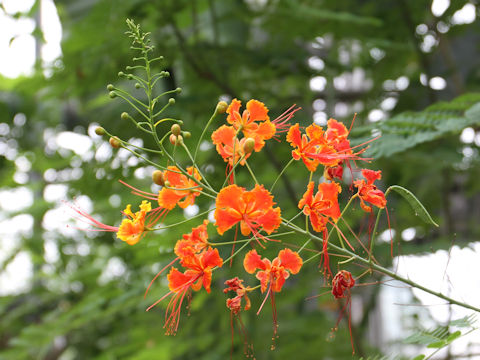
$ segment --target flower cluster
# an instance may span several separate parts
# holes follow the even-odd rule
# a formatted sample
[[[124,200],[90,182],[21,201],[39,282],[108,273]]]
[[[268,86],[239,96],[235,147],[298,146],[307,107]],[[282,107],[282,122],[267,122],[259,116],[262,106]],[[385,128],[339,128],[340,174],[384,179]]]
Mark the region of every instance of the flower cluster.
[[[357,192],[349,200],[359,197],[361,208],[366,212],[372,212],[372,205],[382,210],[386,205],[385,194],[373,183],[381,178],[381,171],[353,168],[366,147],[351,147],[347,127],[334,119],[330,119],[325,129],[313,122],[304,129],[297,123],[291,126],[289,122],[298,109],[293,106],[273,121],[270,120],[268,108],[259,100],[249,100],[241,113],[241,101],[233,99],[230,104],[220,103],[214,115],[226,112],[226,120],[210,135],[219,155],[227,164],[226,180],[220,189],[213,188],[202,173],[183,141],[187,137],[178,124],[174,124],[164,139],[174,137],[171,146],[184,148],[192,161],[191,166],[183,167],[169,158],[169,163],[153,174],[153,181],[161,187],[158,193],[144,191],[122,182],[135,194],[143,198],[140,210],[134,213],[129,204],[122,213],[125,217],[119,227],[102,224],[78,207],[73,206],[76,212],[98,230],[116,232],[118,238],[132,245],[138,243],[146,233],[158,230],[153,226],[178,206],[183,209],[195,203],[196,199],[204,194],[214,199],[215,208],[213,215],[216,233],[211,242],[207,229],[210,223],[206,218],[177,241],[173,249],[176,257],[154,277],[147,290],[166,269],[169,291],[147,309],[151,309],[165,299],[170,298],[166,307],[164,328],[167,334],[175,334],[178,329],[182,305],[186,299],[191,300],[192,293],[203,289],[210,294],[213,273],[225,263],[219,252],[219,246],[231,245],[232,254],[226,262],[240,255],[247,245],[254,247],[243,255],[243,266],[246,273],[256,275],[254,280],[244,280],[236,276],[225,282],[224,294],[233,293],[233,297],[226,299],[226,306],[244,330],[240,317],[241,312],[249,310],[254,302],[253,292],[258,289],[265,296],[258,309],[257,315],[269,298],[272,305],[274,333],[277,332],[276,294],[280,293],[290,276],[299,273],[304,264],[318,255],[322,256],[324,280],[331,286],[334,299],[348,297],[356,282],[350,272],[342,269],[333,277],[330,267],[330,232],[338,232],[342,248],[344,240],[354,252],[354,248],[340,228],[339,223],[346,209],[341,210],[339,196],[342,192],[342,182],[345,166],[349,169],[353,177],[360,171],[363,178],[356,177],[350,186],[350,191],[356,186]],[[271,192],[277,181],[268,189],[257,180],[247,161],[253,154],[261,151],[270,139],[280,140],[280,134],[287,132],[286,141],[292,146],[291,158],[279,177],[294,160],[302,160],[310,174],[310,179],[300,189],[303,195],[298,203],[298,214],[289,221],[282,218],[282,211]],[[285,244],[272,261],[260,254],[263,250],[281,242],[276,238],[281,228],[295,232],[300,240],[298,244]],[[235,176],[237,165],[245,165],[256,184],[249,189],[238,185]],[[315,255],[304,261],[300,254],[312,239],[322,246],[307,249]],[[324,182],[312,181],[313,175],[321,165]],[[234,241],[218,242],[216,238],[224,237],[230,229]],[[304,228],[292,220],[304,215]],[[245,244],[235,252],[234,246],[240,241]],[[161,152],[168,153],[167,147],[160,142]],[[152,208],[152,201],[158,202],[157,208]],[[188,221],[199,218],[206,213],[202,213]],[[237,239],[239,233],[247,239]]]

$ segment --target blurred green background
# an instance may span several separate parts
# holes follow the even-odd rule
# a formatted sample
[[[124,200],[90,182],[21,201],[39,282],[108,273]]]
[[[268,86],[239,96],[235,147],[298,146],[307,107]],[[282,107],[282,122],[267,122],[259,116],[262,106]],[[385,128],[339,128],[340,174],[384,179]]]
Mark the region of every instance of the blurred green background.
[[[74,200],[105,223],[119,225],[122,207],[139,201],[116,180],[122,179],[140,189],[156,191],[150,180],[153,168],[122,151],[112,151],[107,142],[92,132],[99,124],[126,141],[152,146],[151,141],[119,117],[123,110],[135,115],[121,99],[109,99],[106,85],[111,83],[142,96],[133,84],[116,75],[131,63],[130,41],[125,35],[125,18],[131,18],[151,34],[156,53],[166,59],[156,70],[168,70],[171,76],[159,85],[165,90],[183,87],[168,115],[183,119],[185,128],[194,134],[188,142],[192,149],[219,100],[258,98],[266,104],[273,119],[293,104],[302,107],[293,120],[304,126],[314,121],[322,126],[330,116],[349,124],[357,113],[351,136],[357,144],[381,133],[365,155],[376,158],[369,168],[383,170],[382,189],[396,183],[413,191],[440,225],[436,230],[424,224],[404,201],[394,195],[388,199],[396,254],[426,254],[455,245],[466,247],[479,238],[479,206],[480,86],[478,5],[476,1],[374,0],[313,1],[305,0],[156,0],[73,0],[35,1],[28,12],[13,13],[2,3],[2,21],[32,19],[37,58],[32,74],[0,80],[0,359],[226,359],[230,357],[230,318],[222,291],[224,280],[238,274],[253,286],[255,279],[245,275],[240,261],[215,273],[212,294],[196,293],[188,311],[183,311],[177,336],[163,336],[164,303],[147,314],[144,309],[168,291],[165,280],[158,280],[144,301],[143,292],[155,273],[173,259],[172,246],[181,235],[202,222],[198,219],[147,238],[132,248],[108,233],[83,232],[67,226],[73,215],[61,201]],[[342,319],[337,332],[331,333],[342,307],[328,294],[305,302],[306,298],[326,291],[318,266],[312,262],[289,280],[277,299],[279,334],[275,351],[271,351],[272,322],[268,304],[257,318],[255,313],[263,298],[257,294],[252,297],[253,307],[243,318],[258,359],[352,359],[347,323]],[[357,356],[402,355],[388,350],[392,343],[381,337],[387,325],[378,309],[380,286],[367,286],[355,289],[353,336]],[[289,168],[273,193],[285,216],[292,217],[309,175],[301,164]],[[270,140],[264,150],[250,159],[260,181],[270,185],[282,167],[290,160],[290,146]],[[55,5],[62,26],[61,57],[51,62],[41,61],[46,2]],[[224,180],[225,164],[214,150],[204,145],[198,160],[217,189]],[[378,235],[377,258],[385,265],[391,264],[389,241]],[[357,205],[350,222],[358,232],[370,224]],[[432,318],[427,308],[409,313],[412,328],[425,316]],[[236,334],[232,358],[244,359],[242,342]],[[176,208],[164,222],[168,224],[185,219],[186,214]],[[196,201],[201,212],[213,205],[208,197]],[[253,185],[247,173],[241,173],[239,182],[248,187]],[[273,244],[263,253],[271,257],[278,253],[279,247]],[[361,280],[368,283],[382,280],[376,275]],[[187,159],[179,152],[178,159],[185,164]],[[363,269],[351,266],[355,276]],[[386,229],[386,219],[382,218],[381,231]],[[456,358],[449,351],[445,358]],[[284,241],[299,243],[293,238]]]

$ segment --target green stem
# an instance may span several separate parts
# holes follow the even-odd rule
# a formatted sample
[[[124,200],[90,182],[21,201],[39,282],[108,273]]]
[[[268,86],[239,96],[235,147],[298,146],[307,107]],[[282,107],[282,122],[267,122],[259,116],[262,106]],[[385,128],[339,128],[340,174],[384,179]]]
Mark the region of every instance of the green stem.
[[[210,209],[206,211],[205,211],[185,220],[172,224],[156,228],[152,228],[151,231],[162,230],[180,225],[184,223],[188,222],[197,218],[205,215],[214,210],[215,209]]]
[[[217,115],[217,113],[216,108],[213,114],[208,121],[206,125],[201,134],[197,144],[193,158],[193,162],[195,162],[201,143],[209,127]]]
[[[245,164],[252,177],[256,184],[260,184],[259,183],[254,174],[247,161],[248,160],[245,160]]]
[[[454,304],[480,313],[480,308],[458,301],[438,292],[425,287],[409,279],[403,277],[386,268],[371,262],[371,261],[360,256],[346,249],[344,249],[329,242],[328,246],[341,254],[345,255],[352,258],[360,263],[370,266],[370,268],[410,286],[421,290],[444,300],[451,304]],[[323,239],[302,229],[295,225],[291,224],[284,224],[296,232],[305,236],[308,236],[315,240],[322,242]]]
[[[270,192],[272,192],[276,184],[288,167],[293,163],[294,159],[292,158],[285,166],[281,171],[275,180],[270,188]]]

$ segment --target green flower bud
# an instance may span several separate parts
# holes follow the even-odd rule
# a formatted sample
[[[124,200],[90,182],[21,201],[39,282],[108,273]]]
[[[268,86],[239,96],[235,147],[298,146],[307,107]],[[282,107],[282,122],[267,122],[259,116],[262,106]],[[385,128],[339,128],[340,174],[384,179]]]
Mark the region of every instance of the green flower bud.
[[[247,138],[244,143],[243,148],[245,154],[249,154],[250,153],[254,150],[255,144],[255,140],[252,138]]]
[[[118,76],[121,77],[125,75],[124,72],[120,71],[119,73],[118,71]]]
[[[217,105],[215,111],[216,114],[222,114],[226,113],[226,112],[228,108],[228,104],[224,101],[219,101]]]
[[[176,124],[173,124],[171,127],[171,132],[176,136],[180,135],[181,131],[181,129],[180,125]]]
[[[98,127],[95,129],[95,133],[100,136],[102,136],[106,134],[105,129],[102,127]]]
[[[174,90],[178,93],[180,93],[182,90],[182,88],[178,87]]]
[[[121,119],[125,121],[129,119],[130,116],[129,115],[127,112],[122,112],[121,117]]]
[[[168,180],[164,182],[164,186],[169,187],[171,186],[170,182]]]
[[[136,84],[135,82],[135,87],[136,89],[140,89],[141,88],[141,84],[137,82]]]
[[[191,137],[191,133],[187,131],[185,131],[182,133],[185,139],[189,139]]]
[[[114,90],[115,88],[113,84],[108,84],[107,86],[107,90],[110,91]]]
[[[163,172],[159,170],[155,170],[152,175],[152,179],[154,183],[158,185],[163,186],[165,185],[165,180],[163,174]]]
[[[175,99],[173,98],[169,98],[168,102],[169,104],[170,105],[176,104],[175,103]]]
[[[114,91],[110,91],[109,93],[109,97],[113,99],[113,98],[117,97],[117,95]]]

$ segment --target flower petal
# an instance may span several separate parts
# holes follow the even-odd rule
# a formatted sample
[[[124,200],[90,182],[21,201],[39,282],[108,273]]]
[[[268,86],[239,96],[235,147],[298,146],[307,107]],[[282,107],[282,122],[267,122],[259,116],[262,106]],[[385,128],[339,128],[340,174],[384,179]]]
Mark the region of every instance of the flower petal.
[[[257,268],[259,269],[266,270],[266,266],[265,264],[260,257],[255,249],[250,251],[245,255],[245,256],[243,264],[246,271],[251,274],[254,273]]]
[[[300,270],[303,264],[303,260],[301,258],[298,253],[287,248],[285,249],[280,251],[278,257],[281,261],[281,266],[288,270],[293,274],[297,274]]]

